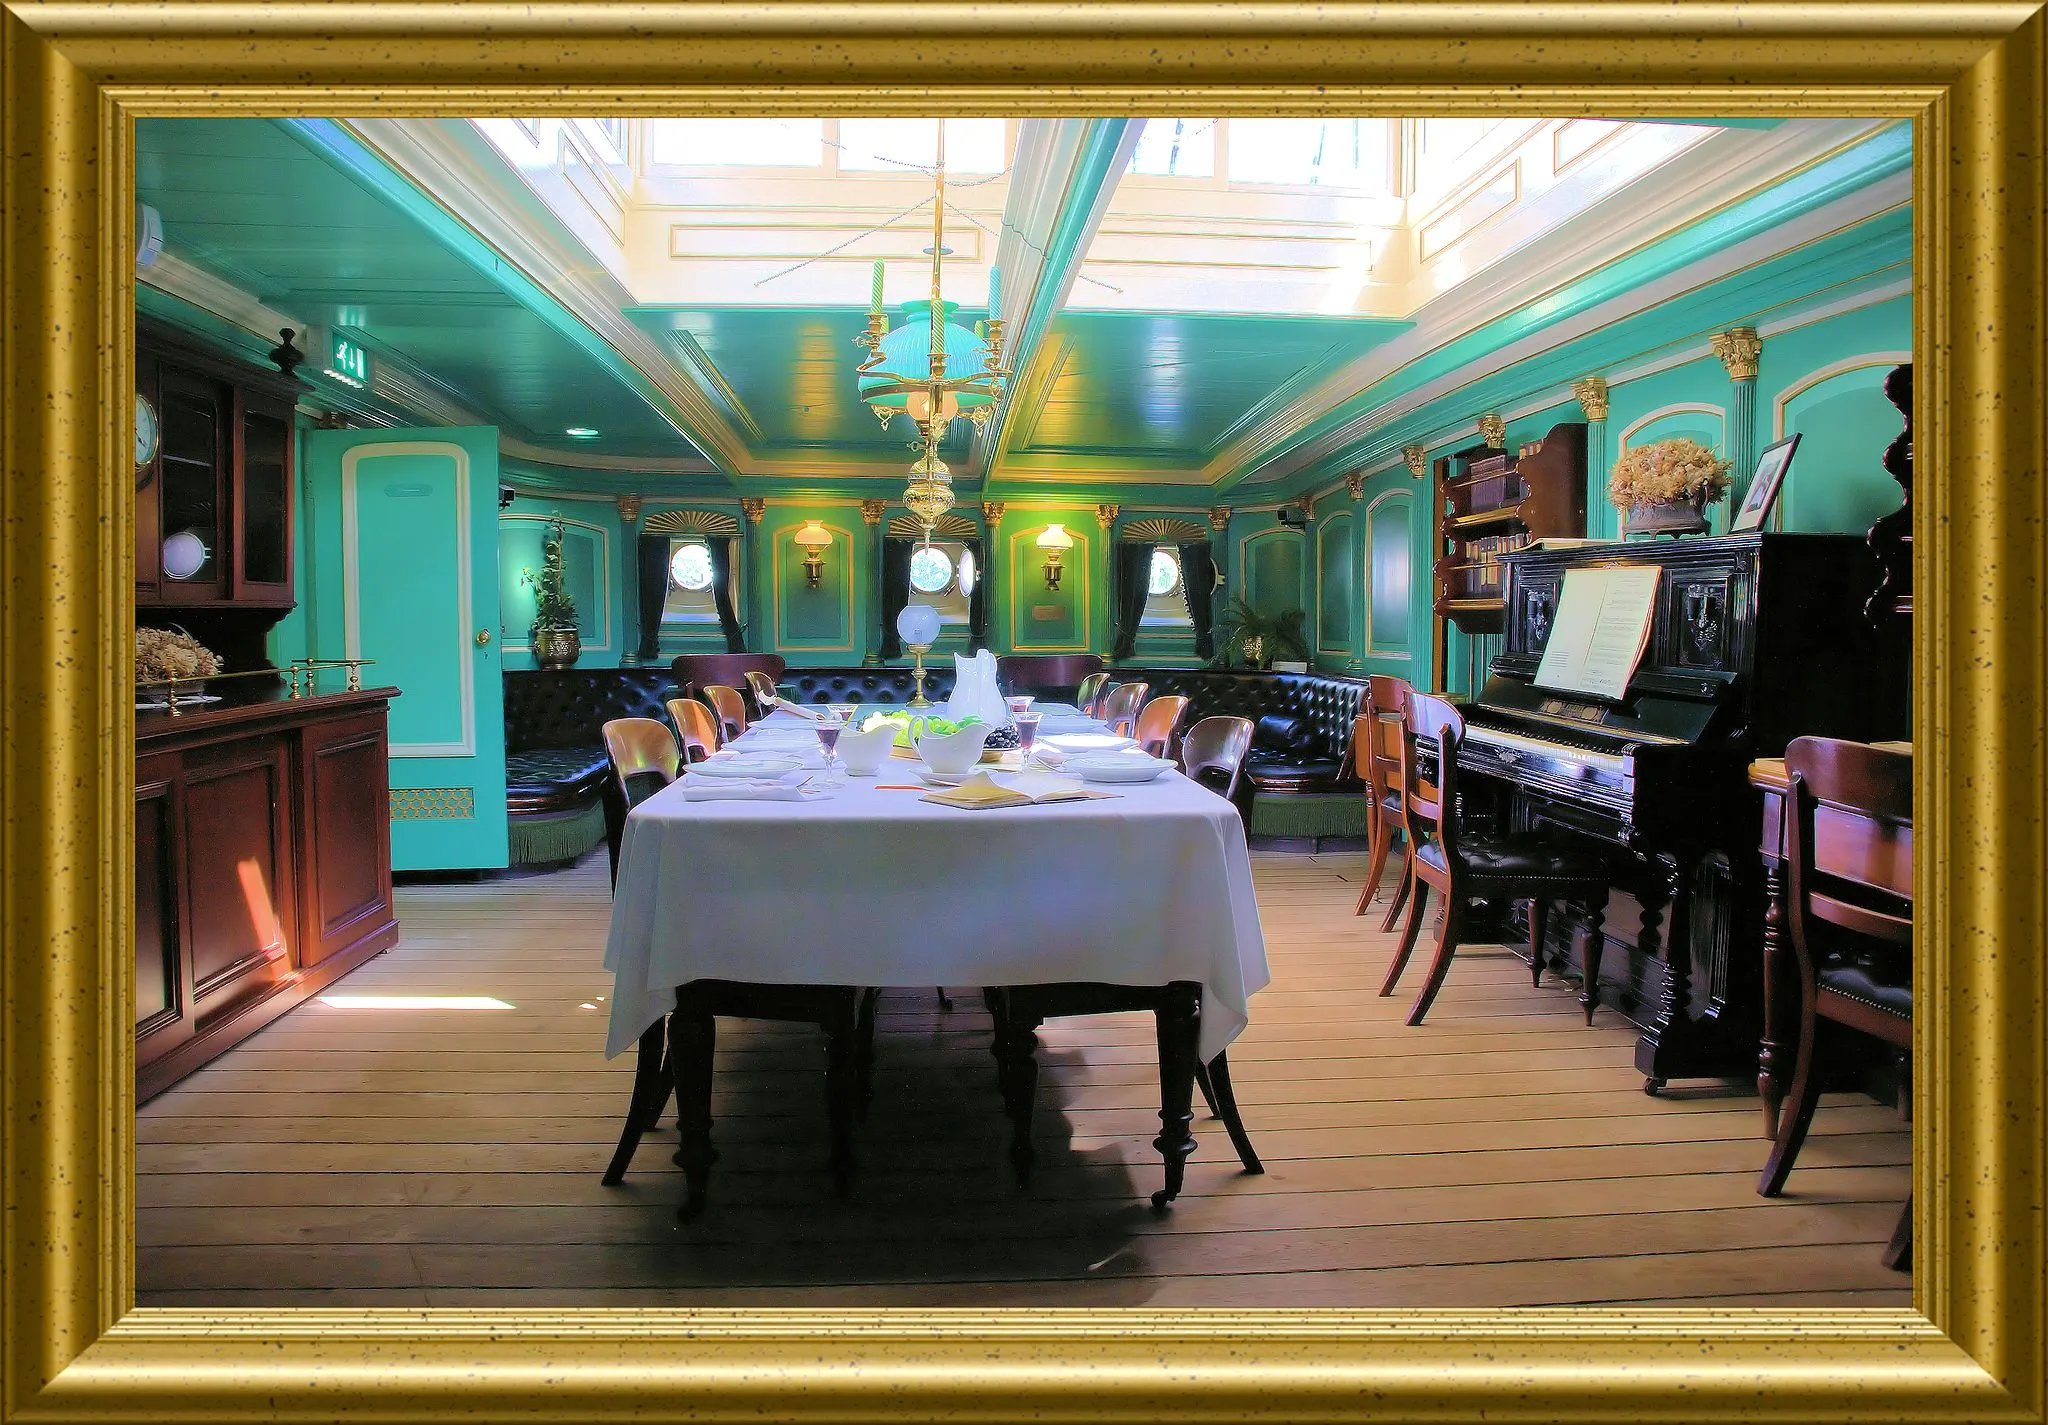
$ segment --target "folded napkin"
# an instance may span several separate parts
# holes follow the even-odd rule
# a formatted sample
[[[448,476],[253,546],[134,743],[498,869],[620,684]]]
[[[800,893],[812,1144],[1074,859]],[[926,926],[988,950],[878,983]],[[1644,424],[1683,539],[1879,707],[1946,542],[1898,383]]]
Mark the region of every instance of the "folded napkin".
[[[710,777],[687,775],[681,779],[684,798],[690,801],[735,800],[802,801],[824,797],[828,793],[808,787],[808,773],[798,771],[771,778]]]
[[[788,700],[780,700],[776,705],[777,710],[787,712],[798,717],[811,721],[817,721],[823,716],[822,712]]]
[[[1066,760],[1066,754],[1056,747],[1049,744],[1038,743],[1034,745],[1029,757],[1030,761],[1049,769],[1057,769],[1063,766]]]

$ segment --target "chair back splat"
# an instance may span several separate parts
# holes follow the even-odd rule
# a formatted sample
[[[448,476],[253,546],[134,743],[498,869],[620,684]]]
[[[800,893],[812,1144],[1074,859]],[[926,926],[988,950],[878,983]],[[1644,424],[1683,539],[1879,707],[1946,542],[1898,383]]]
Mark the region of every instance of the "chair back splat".
[[[1182,740],[1181,756],[1184,775],[1229,799],[1243,814],[1244,808],[1240,796],[1242,764],[1250,747],[1254,729],[1250,719],[1228,716],[1215,716],[1200,720],[1189,729]]]
[[[1134,737],[1137,717],[1149,691],[1149,684],[1142,682],[1119,684],[1102,702],[1101,719],[1112,733]]]
[[[666,708],[677,727],[683,759],[686,764],[701,761],[719,749],[721,742],[718,722],[706,705],[692,698],[677,698],[667,701]]]
[[[775,704],[779,697],[776,682],[766,672],[756,669],[745,670],[746,685],[753,699],[755,716],[763,716]]]
[[[605,722],[602,731],[612,775],[607,784],[604,797],[607,846],[610,858],[612,880],[616,882],[619,852],[625,817],[631,808],[675,780],[681,770],[679,745],[668,727],[654,718],[623,718]]]
[[[721,730],[721,745],[743,734],[749,725],[744,699],[736,689],[721,685],[708,685],[701,690],[719,721]]]
[[[1404,730],[1409,683],[1395,676],[1370,675],[1364,713],[1354,723],[1351,750],[1352,772],[1366,783],[1371,810],[1368,822],[1370,841],[1368,874],[1354,913],[1363,914],[1377,894],[1392,843],[1398,836],[1402,842],[1403,860],[1401,882],[1379,929],[1389,933],[1413,889],[1413,841],[1406,835],[1402,793],[1404,769]]]
[[[1097,716],[1097,707],[1110,680],[1109,673],[1098,671],[1090,674],[1079,684],[1076,694],[1075,705],[1083,715]]]
[[[1171,695],[1153,699],[1145,704],[1138,718],[1134,735],[1143,750],[1158,758],[1165,759],[1171,755],[1171,746],[1187,713],[1190,701],[1186,696]]]

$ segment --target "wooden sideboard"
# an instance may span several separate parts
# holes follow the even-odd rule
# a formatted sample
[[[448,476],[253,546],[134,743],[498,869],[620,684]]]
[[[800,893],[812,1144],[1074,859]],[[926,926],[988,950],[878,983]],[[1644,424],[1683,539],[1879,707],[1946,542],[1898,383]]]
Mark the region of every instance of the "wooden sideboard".
[[[387,712],[395,687],[291,699],[274,690],[170,714],[138,712],[136,719],[136,808],[135,991],[138,1103],[155,1095],[398,940],[392,891],[387,768]]]

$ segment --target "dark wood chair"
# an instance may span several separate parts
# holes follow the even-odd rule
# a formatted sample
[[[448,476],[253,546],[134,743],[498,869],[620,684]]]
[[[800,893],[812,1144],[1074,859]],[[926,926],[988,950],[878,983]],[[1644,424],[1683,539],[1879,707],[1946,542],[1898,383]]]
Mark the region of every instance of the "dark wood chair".
[[[1439,939],[1427,979],[1405,1022],[1420,1026],[1444,979],[1467,925],[1467,901],[1480,898],[1530,901],[1531,953],[1539,976],[1547,908],[1552,900],[1579,901],[1586,906],[1589,931],[1582,1002],[1589,1024],[1594,1014],[1609,874],[1605,858],[1596,848],[1540,832],[1520,832],[1498,837],[1466,835],[1458,822],[1457,753],[1464,736],[1464,719],[1449,701],[1409,689],[1403,728],[1402,825],[1412,848],[1413,887],[1402,939],[1380,993],[1390,996],[1416,944],[1430,887],[1436,888],[1444,901]],[[1417,771],[1416,747],[1425,740],[1438,747],[1436,784],[1424,783]]]
[[[1102,701],[1100,717],[1111,733],[1135,737],[1136,722],[1149,690],[1149,684],[1144,682],[1118,684]]]
[[[1242,767],[1254,734],[1254,724],[1247,718],[1232,716],[1211,716],[1196,722],[1182,738],[1181,759],[1183,774],[1225,797],[1239,810],[1241,818],[1248,819],[1245,794],[1250,782],[1242,776]]]
[[[1788,780],[1786,902],[1801,996],[1799,1042],[1786,1110],[1757,1190],[1764,1196],[1779,1196],[1810,1127],[1826,1075],[1820,1041],[1823,1020],[1909,1050],[1912,1042],[1912,760],[1909,754],[1834,739],[1803,737],[1791,742],[1785,757]],[[1911,1200],[1909,1196],[1883,1260],[1899,1270],[1911,1265]]]
[[[603,793],[607,847],[612,885],[616,886],[624,820],[628,811],[677,777],[682,754],[668,727],[653,719],[625,718],[605,723],[602,732],[611,772]],[[643,1033],[638,1043],[635,1073],[625,1124],[618,1145],[602,1180],[607,1186],[620,1183],[643,1135],[656,1127],[672,1087],[665,1058],[665,1025],[658,1022]]]
[[[608,1186],[621,1182],[643,1136],[657,1125],[672,1091],[676,1096],[680,1145],[674,1159],[685,1173],[685,1194],[678,1216],[686,1221],[700,1214],[706,1201],[709,1170],[717,1155],[711,1144],[711,1087],[716,1015],[817,1024],[827,1035],[827,1108],[831,1143],[829,1165],[838,1193],[848,1192],[854,1166],[852,1124],[863,1117],[871,1094],[872,1044],[877,990],[846,986],[775,985],[699,979],[677,988],[675,1012],[644,1031],[638,1042],[634,1081],[623,1132],[602,1180]],[[607,844],[615,887],[626,813],[675,780],[681,765],[682,752],[667,726],[652,719],[626,718],[605,723],[603,734],[612,771],[606,795]],[[701,704],[677,700],[703,713]]]
[[[1401,842],[1404,861],[1401,882],[1380,927],[1381,933],[1389,932],[1410,894],[1413,880],[1413,845],[1406,835],[1403,816],[1404,724],[1409,683],[1391,675],[1369,676],[1365,713],[1354,722],[1353,769],[1367,785],[1371,808],[1369,827],[1370,847],[1368,873],[1354,914],[1363,915],[1377,894],[1391,845],[1398,838]]]
[[[1168,759],[1191,701],[1185,696],[1169,695],[1147,701],[1139,714],[1134,735],[1143,750],[1158,758]]]
[[[745,733],[749,723],[745,700],[738,690],[728,686],[712,684],[700,689],[720,723],[721,747]]]
[[[667,700],[666,707],[678,730],[685,765],[701,761],[719,749],[721,743],[718,722],[708,707],[692,697]]]
[[[1008,654],[997,657],[998,686],[1008,695],[1029,695],[1047,698],[1066,695],[1091,675],[1103,669],[1102,657],[1092,654],[1044,655]]]
[[[1094,716],[1099,702],[1110,681],[1110,674],[1099,671],[1090,674],[1082,680],[1077,689],[1074,706],[1084,715]]]

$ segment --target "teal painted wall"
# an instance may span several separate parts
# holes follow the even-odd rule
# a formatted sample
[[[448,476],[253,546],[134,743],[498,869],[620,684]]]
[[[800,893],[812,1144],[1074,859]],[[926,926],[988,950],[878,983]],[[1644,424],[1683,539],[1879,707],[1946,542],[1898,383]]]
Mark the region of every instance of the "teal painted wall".
[[[523,572],[541,568],[543,531],[547,521],[559,513],[564,522],[564,566],[566,587],[575,602],[582,647],[578,667],[616,667],[631,648],[625,563],[622,557],[622,525],[612,501],[520,497],[499,513],[500,640],[505,669],[529,669],[536,666],[529,644],[536,592],[522,581]]]

